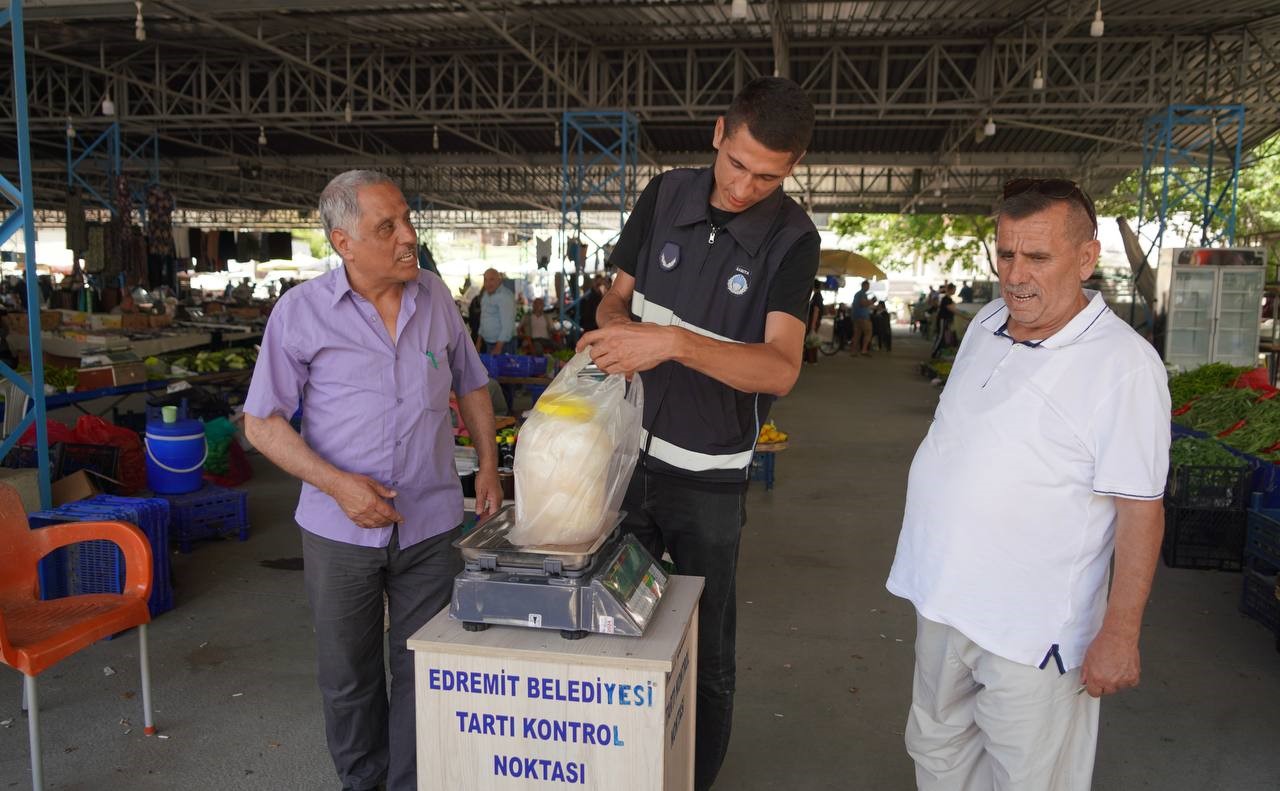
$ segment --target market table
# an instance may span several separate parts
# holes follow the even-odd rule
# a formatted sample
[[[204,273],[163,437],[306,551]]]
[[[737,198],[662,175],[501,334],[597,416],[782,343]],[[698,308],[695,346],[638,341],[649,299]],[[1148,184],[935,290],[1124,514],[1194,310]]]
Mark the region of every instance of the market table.
[[[635,638],[592,633],[580,640],[564,640],[558,631],[498,625],[472,633],[443,610],[407,641],[414,654],[419,790],[446,788],[452,791],[486,791],[531,788],[530,783],[619,791],[685,791],[692,788],[698,601],[704,584],[701,577],[673,576],[643,637]]]
[[[50,410],[67,406],[71,406],[86,414],[90,414],[80,403],[105,398],[115,398],[112,403],[97,413],[101,415],[118,405],[122,400],[130,395],[167,388],[179,382],[218,386],[236,386],[244,384],[252,375],[252,368],[247,368],[242,370],[210,373],[177,378],[151,380],[130,384],[50,395],[45,396],[46,409]]]

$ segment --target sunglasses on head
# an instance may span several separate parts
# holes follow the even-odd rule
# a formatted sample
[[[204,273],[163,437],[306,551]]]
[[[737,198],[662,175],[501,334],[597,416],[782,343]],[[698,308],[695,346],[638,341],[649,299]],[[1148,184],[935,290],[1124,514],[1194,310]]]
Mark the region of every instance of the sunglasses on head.
[[[1064,179],[1017,178],[1006,182],[1003,188],[1002,197],[1007,199],[1029,191],[1034,191],[1047,197],[1062,200],[1073,200],[1084,208],[1092,225],[1094,237],[1096,237],[1098,228],[1096,211],[1092,200],[1077,183]]]

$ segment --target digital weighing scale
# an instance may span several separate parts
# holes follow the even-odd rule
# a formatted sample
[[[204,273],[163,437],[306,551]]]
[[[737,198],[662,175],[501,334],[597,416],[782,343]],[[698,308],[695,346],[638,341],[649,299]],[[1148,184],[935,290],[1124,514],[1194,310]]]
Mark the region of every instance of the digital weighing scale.
[[[613,519],[611,528],[590,544],[567,547],[555,546],[515,547],[505,537],[515,524],[515,508],[509,505],[454,543],[464,556],[465,570],[455,578],[449,614],[471,632],[497,624],[560,630],[565,639],[579,639],[591,632],[638,637],[643,634],[667,585],[667,574],[634,536],[620,534],[621,512]]]

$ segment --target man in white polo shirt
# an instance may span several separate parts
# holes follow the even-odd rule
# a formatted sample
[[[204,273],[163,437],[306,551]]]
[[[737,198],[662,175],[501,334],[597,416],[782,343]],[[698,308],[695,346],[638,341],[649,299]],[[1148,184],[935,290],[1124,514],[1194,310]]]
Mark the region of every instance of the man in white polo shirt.
[[[1150,345],[1106,307],[1101,295],[1080,288],[1094,269],[1100,249],[1092,201],[1070,181],[1020,179],[1007,183],[997,217],[998,272],[1003,296],[981,310],[966,333],[928,434],[915,455],[909,478],[905,517],[887,589],[913,602],[917,611],[916,667],[906,739],[921,790],[1077,791],[1091,786],[1100,697],[1138,684],[1139,632],[1163,532],[1163,496],[1170,438],[1168,393],[1164,366]],[[1114,551],[1115,573],[1108,595],[1107,576]]]

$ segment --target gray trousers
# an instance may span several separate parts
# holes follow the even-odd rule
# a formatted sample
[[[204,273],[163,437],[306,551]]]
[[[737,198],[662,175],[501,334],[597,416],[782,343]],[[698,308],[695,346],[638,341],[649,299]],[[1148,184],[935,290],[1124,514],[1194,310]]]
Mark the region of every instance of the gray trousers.
[[[385,783],[387,791],[417,791],[413,661],[406,640],[450,602],[453,578],[462,570],[461,557],[452,545],[457,529],[401,550],[396,530],[386,548],[362,547],[322,538],[303,529],[304,579],[315,623],[319,685],[323,701],[327,743],[344,791],[367,791]],[[389,603],[390,691],[384,668],[384,592]]]

